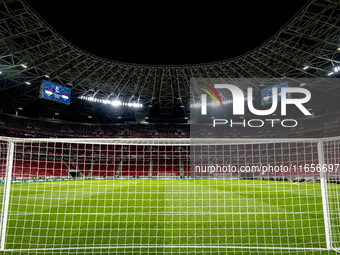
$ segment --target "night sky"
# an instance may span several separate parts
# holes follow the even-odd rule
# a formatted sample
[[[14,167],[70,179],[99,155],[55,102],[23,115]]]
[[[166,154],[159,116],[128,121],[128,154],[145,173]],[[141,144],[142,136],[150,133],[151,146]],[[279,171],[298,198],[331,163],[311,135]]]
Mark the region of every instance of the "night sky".
[[[88,52],[98,56],[122,62],[145,64],[160,64],[167,65],[204,63],[218,61],[238,56],[251,50],[262,44],[272,36],[298,12],[307,2],[295,0],[279,1],[200,1],[193,2],[160,1],[154,2],[140,1],[136,2],[128,1],[84,1],[68,0],[48,1],[26,0],[40,16],[67,40],[76,46]]]

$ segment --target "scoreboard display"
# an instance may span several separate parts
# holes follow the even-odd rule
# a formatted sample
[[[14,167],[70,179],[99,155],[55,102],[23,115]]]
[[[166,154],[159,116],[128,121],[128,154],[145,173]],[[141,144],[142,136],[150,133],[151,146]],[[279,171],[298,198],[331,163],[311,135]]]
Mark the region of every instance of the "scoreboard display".
[[[51,100],[56,101],[67,104],[70,104],[71,93],[71,89],[54,83],[47,81],[43,80],[43,82],[41,88],[41,97],[47,99]]]
[[[278,97],[278,101],[282,100],[281,99],[281,88],[284,87],[288,87],[288,83],[287,82],[283,82],[283,83],[270,87],[266,88],[261,90],[261,101],[262,105],[269,104],[267,103],[272,103],[272,88],[277,88]],[[288,95],[285,96],[288,97]]]

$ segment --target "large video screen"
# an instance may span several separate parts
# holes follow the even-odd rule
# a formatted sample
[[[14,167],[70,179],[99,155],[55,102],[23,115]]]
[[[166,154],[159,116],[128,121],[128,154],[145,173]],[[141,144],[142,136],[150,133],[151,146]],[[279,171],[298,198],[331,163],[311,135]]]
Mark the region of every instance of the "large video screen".
[[[63,103],[70,104],[71,93],[71,89],[54,83],[47,81],[44,80],[42,85],[41,96],[43,98],[44,98],[56,101]]]
[[[273,86],[266,88],[261,90],[261,101],[262,105],[269,104],[267,103],[272,103],[272,88],[275,87],[277,88],[278,97],[278,101],[282,100],[281,99],[281,88],[284,87],[288,87],[288,83],[287,82],[283,82],[283,83]]]

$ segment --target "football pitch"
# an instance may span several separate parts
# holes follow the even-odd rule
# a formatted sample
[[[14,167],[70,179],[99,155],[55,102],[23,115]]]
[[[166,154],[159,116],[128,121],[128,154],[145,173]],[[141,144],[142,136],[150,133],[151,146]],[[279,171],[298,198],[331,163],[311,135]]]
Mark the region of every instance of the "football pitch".
[[[115,180],[86,180],[51,182],[19,183],[11,185],[6,241],[4,254],[77,254],[129,254],[133,253],[209,254],[265,254],[336,254],[325,251],[326,245],[322,201],[320,183],[300,183],[273,181],[209,179],[204,180],[154,179],[119,179]]]

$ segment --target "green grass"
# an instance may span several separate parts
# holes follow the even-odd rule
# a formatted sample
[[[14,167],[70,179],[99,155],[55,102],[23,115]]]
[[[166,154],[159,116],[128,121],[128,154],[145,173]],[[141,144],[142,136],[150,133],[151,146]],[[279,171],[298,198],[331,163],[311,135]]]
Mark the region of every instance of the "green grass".
[[[260,254],[266,250],[231,248],[225,248],[225,246],[255,247],[260,246],[275,247],[326,248],[322,203],[320,183],[301,183],[297,185],[289,182],[248,181],[240,180],[141,180],[98,180],[12,184],[12,189],[7,228],[6,249],[9,254],[19,254],[18,249],[40,249],[77,247],[96,247],[95,249],[63,250],[54,250],[55,254],[82,254],[86,253],[117,254],[145,253],[222,254],[229,252],[236,254]],[[304,250],[278,250],[268,249],[267,254],[329,254],[327,252]],[[33,253],[40,253],[36,250],[32,250]],[[44,254],[50,254],[45,251],[40,252]]]

